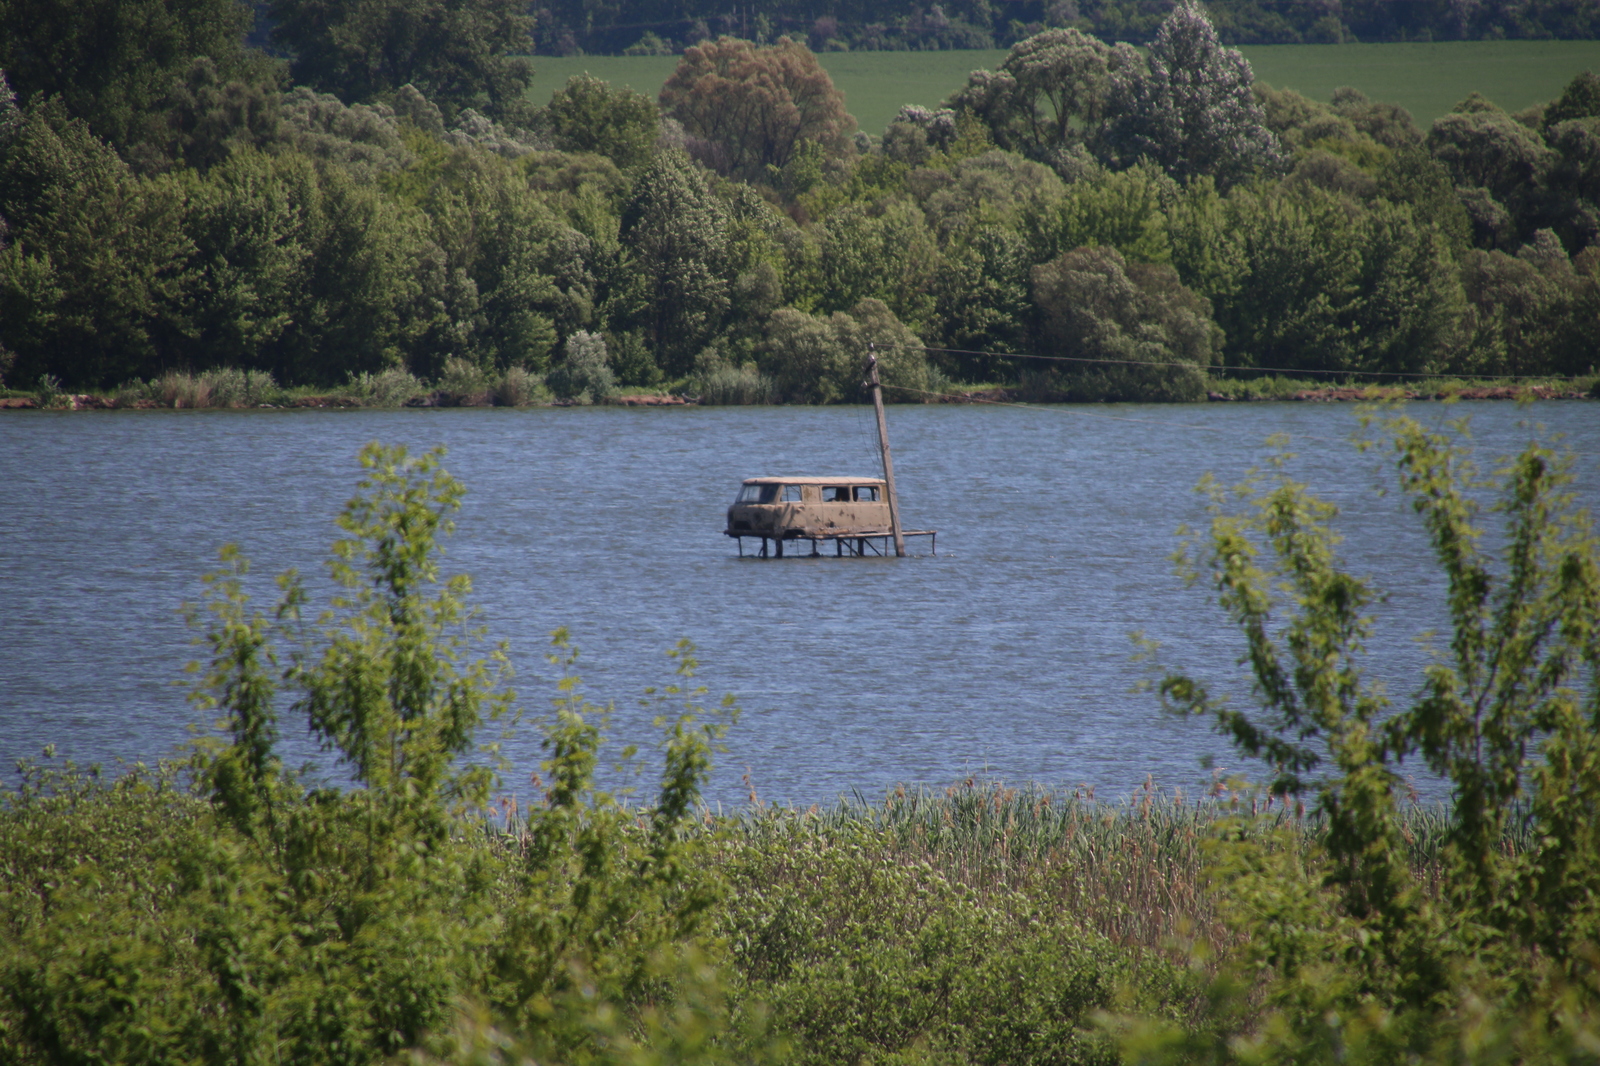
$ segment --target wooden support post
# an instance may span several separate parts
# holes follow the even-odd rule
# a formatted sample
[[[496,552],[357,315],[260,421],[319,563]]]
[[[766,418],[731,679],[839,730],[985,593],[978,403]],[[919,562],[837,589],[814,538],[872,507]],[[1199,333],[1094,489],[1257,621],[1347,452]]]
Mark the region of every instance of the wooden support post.
[[[882,398],[882,391],[875,354],[870,354],[868,365],[869,379],[868,383],[872,391],[889,507],[890,522],[896,557],[904,557],[906,553],[898,512],[898,506],[891,454],[887,434],[885,411]]]

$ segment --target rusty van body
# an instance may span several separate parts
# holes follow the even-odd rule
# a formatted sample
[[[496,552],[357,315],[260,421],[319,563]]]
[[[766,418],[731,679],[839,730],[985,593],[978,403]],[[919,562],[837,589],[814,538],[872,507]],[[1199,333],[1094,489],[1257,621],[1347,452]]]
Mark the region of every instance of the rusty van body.
[[[745,536],[761,539],[761,556],[767,556],[769,541],[780,558],[784,552],[784,541],[809,541],[812,554],[818,554],[818,545],[832,540],[836,554],[866,555],[876,542],[891,535],[891,518],[884,479],[868,477],[754,477],[745,479],[727,513],[726,535],[740,540],[741,555]],[[915,535],[932,535],[921,531],[911,531]]]

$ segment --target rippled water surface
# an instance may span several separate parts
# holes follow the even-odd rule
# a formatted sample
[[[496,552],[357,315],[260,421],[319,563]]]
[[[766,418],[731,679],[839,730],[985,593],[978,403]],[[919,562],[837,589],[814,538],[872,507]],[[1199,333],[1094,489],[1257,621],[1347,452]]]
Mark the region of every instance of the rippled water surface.
[[[1186,787],[1202,779],[1201,756],[1247,771],[1201,723],[1165,719],[1137,683],[1131,631],[1160,640],[1164,659],[1228,684],[1240,646],[1201,590],[1184,591],[1170,564],[1178,525],[1205,517],[1192,486],[1208,471],[1231,483],[1270,454],[1269,435],[1290,434],[1293,473],[1341,504],[1346,558],[1388,592],[1372,668],[1404,697],[1425,654],[1413,638],[1440,621],[1440,589],[1415,522],[1398,499],[1374,491],[1389,481],[1379,454],[1354,451],[1355,410],[1339,404],[1076,408],[903,407],[889,413],[906,525],[939,530],[938,555],[897,559],[741,559],[721,531],[726,506],[743,476],[877,472],[870,408],[8,413],[0,419],[0,749],[6,764],[49,743],[78,760],[150,759],[170,752],[197,716],[184,701],[182,665],[196,655],[180,613],[225,540],[240,543],[262,579],[291,565],[320,579],[335,516],[357,479],[356,452],[368,440],[450,448],[446,465],[470,488],[446,569],[470,574],[491,636],[509,642],[523,707],[545,708],[553,673],[543,658],[550,630],[569,627],[590,697],[615,703],[614,733],[648,744],[650,711],[638,705],[642,688],[670,678],[666,651],[682,636],[699,645],[702,681],[744,708],[716,774],[715,799],[740,801],[746,774],[765,799],[806,804],[905,783],[941,786],[972,775],[1121,794],[1146,780]],[[1521,409],[1508,404],[1415,405],[1410,412],[1431,423],[1468,414],[1484,460],[1512,452],[1543,426],[1568,435],[1586,502],[1600,502],[1600,420],[1592,403],[1554,402]],[[526,728],[507,742],[518,782],[537,764],[538,746]],[[289,723],[293,752],[309,757],[314,747]]]

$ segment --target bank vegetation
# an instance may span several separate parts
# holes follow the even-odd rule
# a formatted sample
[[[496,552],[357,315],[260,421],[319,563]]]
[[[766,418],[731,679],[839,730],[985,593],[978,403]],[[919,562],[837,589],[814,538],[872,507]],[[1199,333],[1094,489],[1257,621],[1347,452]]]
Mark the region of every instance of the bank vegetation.
[[[1344,88],[1324,103],[1260,85],[1195,2],[1173,7],[1143,52],[1066,27],[1033,34],[937,107],[907,106],[885,131],[864,134],[804,43],[715,38],[687,50],[657,100],[580,75],[538,109],[525,100],[527,20],[495,19],[492,0],[473,0],[483,18],[454,24],[425,3],[401,21],[328,23],[275,8],[276,58],[245,43],[250,12],[227,0],[178,7],[142,0],[102,27],[88,6],[6,6],[0,121],[0,373],[14,390],[49,397],[90,393],[179,406],[207,394],[244,404],[281,386],[388,403],[434,393],[445,402],[597,401],[621,392],[681,394],[714,403],[857,401],[862,354],[876,350],[892,398],[919,401],[977,386],[1060,400],[1193,400],[1268,378],[1401,386],[1439,376],[1507,380],[1592,377],[1600,341],[1600,80],[1585,73],[1549,104],[1513,116],[1476,94],[1424,132],[1400,109]],[[138,29],[161,46],[119,51],[97,29],[119,40]]]

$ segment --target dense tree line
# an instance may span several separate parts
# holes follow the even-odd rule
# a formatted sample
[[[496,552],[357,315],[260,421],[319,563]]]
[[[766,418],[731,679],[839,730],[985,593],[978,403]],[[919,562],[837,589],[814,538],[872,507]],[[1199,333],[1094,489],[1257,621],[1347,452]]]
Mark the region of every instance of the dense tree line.
[[[57,73],[100,53],[55,22],[6,40],[17,92],[0,90],[0,374],[27,388],[44,377],[87,388],[222,365],[327,387],[395,368],[427,379],[464,371],[683,389],[715,401],[852,399],[862,347],[877,344],[898,397],[911,399],[956,381],[1019,384],[1043,396],[1188,398],[1202,394],[1207,366],[1298,372],[1519,375],[1591,373],[1600,336],[1600,79],[1584,74],[1550,105],[1513,115],[1474,95],[1424,134],[1404,111],[1345,88],[1329,104],[1260,86],[1194,2],[1164,19],[1147,54],[1071,29],[1046,30],[1017,44],[997,71],[978,71],[940,108],[907,107],[880,138],[859,133],[813,53],[793,39],[766,46],[726,37],[688,50],[658,99],[576,77],[540,111],[505,96],[519,69],[488,61],[484,33],[438,29],[427,48],[357,71],[306,45],[286,72],[246,46],[230,0],[196,0],[193,10],[147,0],[116,9],[199,17],[203,27],[103,74],[104,90],[76,97]],[[322,27],[332,42],[356,40],[344,23]],[[475,0],[492,29],[501,0]]]
[[[1048,28],[1076,28],[1108,40],[1148,44],[1178,0],[897,0],[887,3],[858,0],[769,0],[759,3],[664,2],[660,0],[542,0],[534,5],[535,39],[540,53],[564,55],[578,52],[663,54],[725,34],[769,43],[784,33],[804,41],[815,50],[924,50],[1006,47]],[[1590,39],[1600,35],[1600,9],[1574,0],[1484,0],[1467,4],[1449,0],[1213,0],[1207,6],[1225,43],[1266,44],[1519,39]]]

